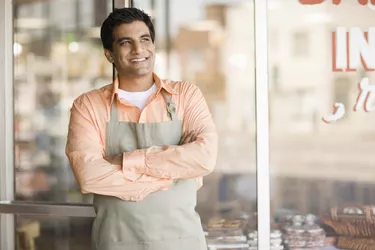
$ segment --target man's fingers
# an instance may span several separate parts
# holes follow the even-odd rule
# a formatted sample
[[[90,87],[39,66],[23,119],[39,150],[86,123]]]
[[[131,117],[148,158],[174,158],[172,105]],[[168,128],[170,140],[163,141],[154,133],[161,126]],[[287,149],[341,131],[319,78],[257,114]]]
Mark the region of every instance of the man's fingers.
[[[190,131],[188,132],[184,132],[181,137],[179,145],[181,145],[193,142],[194,141],[197,139],[197,133],[193,132],[195,131]]]
[[[179,145],[183,145],[185,141],[187,133],[188,132],[184,132],[184,134],[183,132],[180,140]]]
[[[195,141],[196,136],[194,132],[190,132],[187,138],[186,139],[186,143],[190,143],[194,141]]]
[[[193,134],[193,136],[191,138],[190,142],[192,142],[196,141],[197,137],[197,134]]]

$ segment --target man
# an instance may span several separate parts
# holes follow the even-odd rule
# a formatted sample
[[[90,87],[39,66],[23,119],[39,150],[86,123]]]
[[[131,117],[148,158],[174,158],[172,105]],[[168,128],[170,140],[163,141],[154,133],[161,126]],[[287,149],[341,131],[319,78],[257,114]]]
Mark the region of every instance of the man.
[[[202,93],[195,85],[185,82],[162,80],[153,72],[155,57],[155,31],[149,16],[140,10],[133,8],[116,9],[104,22],[101,28],[101,37],[106,57],[110,63],[114,64],[118,74],[113,83],[82,95],[75,100],[71,112],[67,146],[66,151],[74,173],[83,193],[93,193],[96,216],[92,232],[93,250],[142,250],[146,249],[159,250],[200,250],[207,249],[200,219],[195,211],[197,190],[202,184],[202,177],[213,171],[217,155],[217,136],[212,118]]]

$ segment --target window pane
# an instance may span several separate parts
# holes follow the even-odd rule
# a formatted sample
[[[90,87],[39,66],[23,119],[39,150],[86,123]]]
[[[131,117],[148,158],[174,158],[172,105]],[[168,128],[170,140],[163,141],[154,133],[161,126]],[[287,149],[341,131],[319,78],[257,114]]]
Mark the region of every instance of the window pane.
[[[300,3],[308,1],[269,1],[268,9],[269,23],[269,46],[272,51],[269,56],[269,71],[274,74],[270,79],[270,143],[272,190],[272,228],[285,232],[286,247],[300,247],[325,245],[329,250],[335,243],[339,249],[352,249],[359,244],[355,242],[353,247],[343,244],[348,236],[325,220],[331,218],[330,209],[351,204],[367,205],[375,203],[375,183],[373,163],[375,159],[372,149],[374,144],[374,114],[362,110],[352,111],[359,95],[358,84],[363,77],[368,77],[371,84],[375,79],[374,72],[364,72],[358,55],[358,65],[354,65],[352,72],[346,69],[346,34],[334,40],[333,34],[339,26],[348,29],[356,26],[361,30],[355,40],[351,31],[349,35],[350,46],[347,54],[351,61],[357,56],[356,41],[362,40],[367,47],[363,32],[372,27],[375,20],[374,12],[367,6],[363,6],[357,1],[342,1],[337,6],[330,1],[321,4],[305,5]],[[336,121],[324,122],[334,111],[332,107],[336,103],[341,103],[345,109],[344,117]],[[315,226],[323,231],[308,231],[310,214],[315,215]],[[339,209],[339,218],[343,212],[357,211],[356,209]],[[345,69],[338,72],[333,67],[334,63],[338,69],[343,64]],[[297,232],[301,224],[305,228]],[[366,59],[366,55],[362,53],[362,59]],[[375,66],[368,63],[369,69]],[[308,232],[304,237],[299,234]],[[369,32],[368,37],[375,35]],[[340,55],[344,60],[339,59]]]
[[[256,208],[255,114],[254,97],[254,42],[253,1],[208,1],[159,1],[135,0],[135,6],[145,10],[154,17],[156,28],[157,59],[155,71],[163,78],[190,81],[196,84],[202,90],[214,118],[219,134],[219,158],[214,172],[204,178],[204,185],[198,192],[198,201],[197,210],[201,217],[208,234],[207,240],[210,246],[225,244],[225,240],[220,240],[218,236],[226,236],[222,230],[214,234],[212,226],[223,227],[222,219],[231,219],[242,218],[249,222],[246,227],[239,231],[239,236],[256,230],[255,216]],[[240,237],[231,240],[240,244],[248,245],[246,237]]]
[[[69,111],[73,100],[81,94],[91,89],[110,83],[112,79],[112,67],[105,59],[99,35],[99,29],[104,19],[111,10],[111,0],[52,0],[50,1],[17,1],[14,5],[14,60],[15,156],[16,199],[21,200],[53,201],[66,202],[84,202],[87,198],[81,195],[65,155],[65,148],[69,117]]]
[[[16,216],[16,232],[15,234],[16,250],[30,249],[47,250],[53,249],[60,250],[91,250],[91,226],[93,222],[93,218],[79,218],[39,216],[38,217],[32,216]]]

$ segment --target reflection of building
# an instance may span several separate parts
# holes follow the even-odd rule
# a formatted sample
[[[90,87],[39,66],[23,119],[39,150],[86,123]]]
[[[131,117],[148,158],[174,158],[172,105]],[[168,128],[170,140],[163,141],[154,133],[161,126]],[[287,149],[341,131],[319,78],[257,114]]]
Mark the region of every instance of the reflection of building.
[[[105,62],[99,37],[99,28],[103,19],[110,10],[111,1],[96,0],[83,3],[79,1],[21,1],[15,5],[14,13],[15,23],[14,33],[15,51],[14,83],[15,103],[15,148],[16,153],[15,161],[17,181],[16,185],[17,195],[21,199],[71,200],[69,190],[77,188],[64,153],[70,106],[75,98],[80,94],[94,87],[96,82],[102,79],[107,83],[111,80],[112,70],[108,63],[103,67]]]
[[[179,56],[182,71],[181,74],[181,78],[196,83],[204,94],[208,103],[212,104],[225,99],[226,85],[225,87],[221,64],[221,50],[223,43],[223,36],[221,28],[216,22],[205,21],[185,27],[182,27],[175,41]]]
[[[350,27],[358,26],[366,30],[375,22],[374,12],[360,5],[356,1],[341,3],[340,7],[328,3],[315,6],[301,6],[297,1],[285,1],[269,11],[269,47],[271,118],[271,172],[280,177],[275,186],[273,203],[274,207],[284,207],[319,213],[333,205],[351,201],[365,203],[373,203],[375,198],[369,194],[374,192],[374,170],[373,163],[375,158],[371,152],[374,144],[372,139],[374,132],[373,123],[375,119],[374,115],[351,111],[358,93],[357,86],[362,73],[335,73],[331,72],[332,48],[331,33],[338,26]],[[333,111],[332,107],[335,102],[342,102],[346,107],[346,116],[338,122],[327,125],[321,121],[322,116],[326,116]],[[375,79],[373,73],[368,77]]]
[[[315,6],[303,6],[295,2],[286,2],[270,11],[270,58],[271,90],[272,104],[278,107],[288,106],[283,113],[279,108],[271,110],[271,116],[273,120],[272,131],[285,131],[306,133],[317,132],[328,132],[334,126],[327,126],[320,122],[321,117],[327,115],[332,112],[332,105],[337,101],[344,102],[349,99],[351,100],[347,109],[347,115],[345,119],[340,125],[361,131],[364,123],[359,121],[361,118],[351,112],[357,92],[356,85],[360,78],[359,74],[353,73],[345,73],[341,74],[331,72],[332,46],[331,33],[338,26],[350,27],[357,26],[367,29],[374,21],[373,12],[367,8],[355,3],[342,3],[339,7],[328,3]],[[334,81],[340,81],[342,85],[349,82],[351,87],[346,86],[334,87]],[[347,17],[350,11],[350,16],[357,16],[362,18],[348,21]],[[288,15],[287,9],[296,13],[296,15]],[[334,125],[337,130],[339,125]],[[365,117],[366,121],[371,118]]]
[[[254,172],[255,168],[248,165],[254,163],[254,159],[248,152],[236,157],[241,160],[235,168],[227,169],[230,164],[228,149],[231,143],[235,143],[238,136],[244,138],[243,133],[247,134],[251,139],[254,128],[254,65],[252,61],[254,48],[249,43],[251,39],[251,28],[244,33],[240,27],[239,22],[244,20],[237,15],[246,17],[251,9],[249,8],[243,14],[239,10],[242,5],[207,4],[205,21],[192,23],[181,27],[175,40],[176,48],[180,57],[181,71],[181,78],[195,82],[203,92],[212,111],[219,131],[223,133],[221,137],[225,152],[217,167],[220,172]],[[232,138],[225,137],[229,132]],[[240,148],[237,144],[234,148]],[[251,140],[246,142],[252,144]]]

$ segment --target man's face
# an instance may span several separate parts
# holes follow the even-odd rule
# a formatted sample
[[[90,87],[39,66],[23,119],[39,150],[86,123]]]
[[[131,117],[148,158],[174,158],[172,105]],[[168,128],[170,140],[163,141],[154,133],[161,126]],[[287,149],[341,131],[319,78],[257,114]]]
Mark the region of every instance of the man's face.
[[[155,57],[155,45],[152,41],[148,27],[144,22],[136,21],[129,24],[122,24],[115,28],[113,32],[113,37],[114,41],[112,47],[112,51],[106,50],[105,55],[109,61],[115,64],[116,69],[120,75],[127,75],[135,77],[143,76],[153,72]]]

